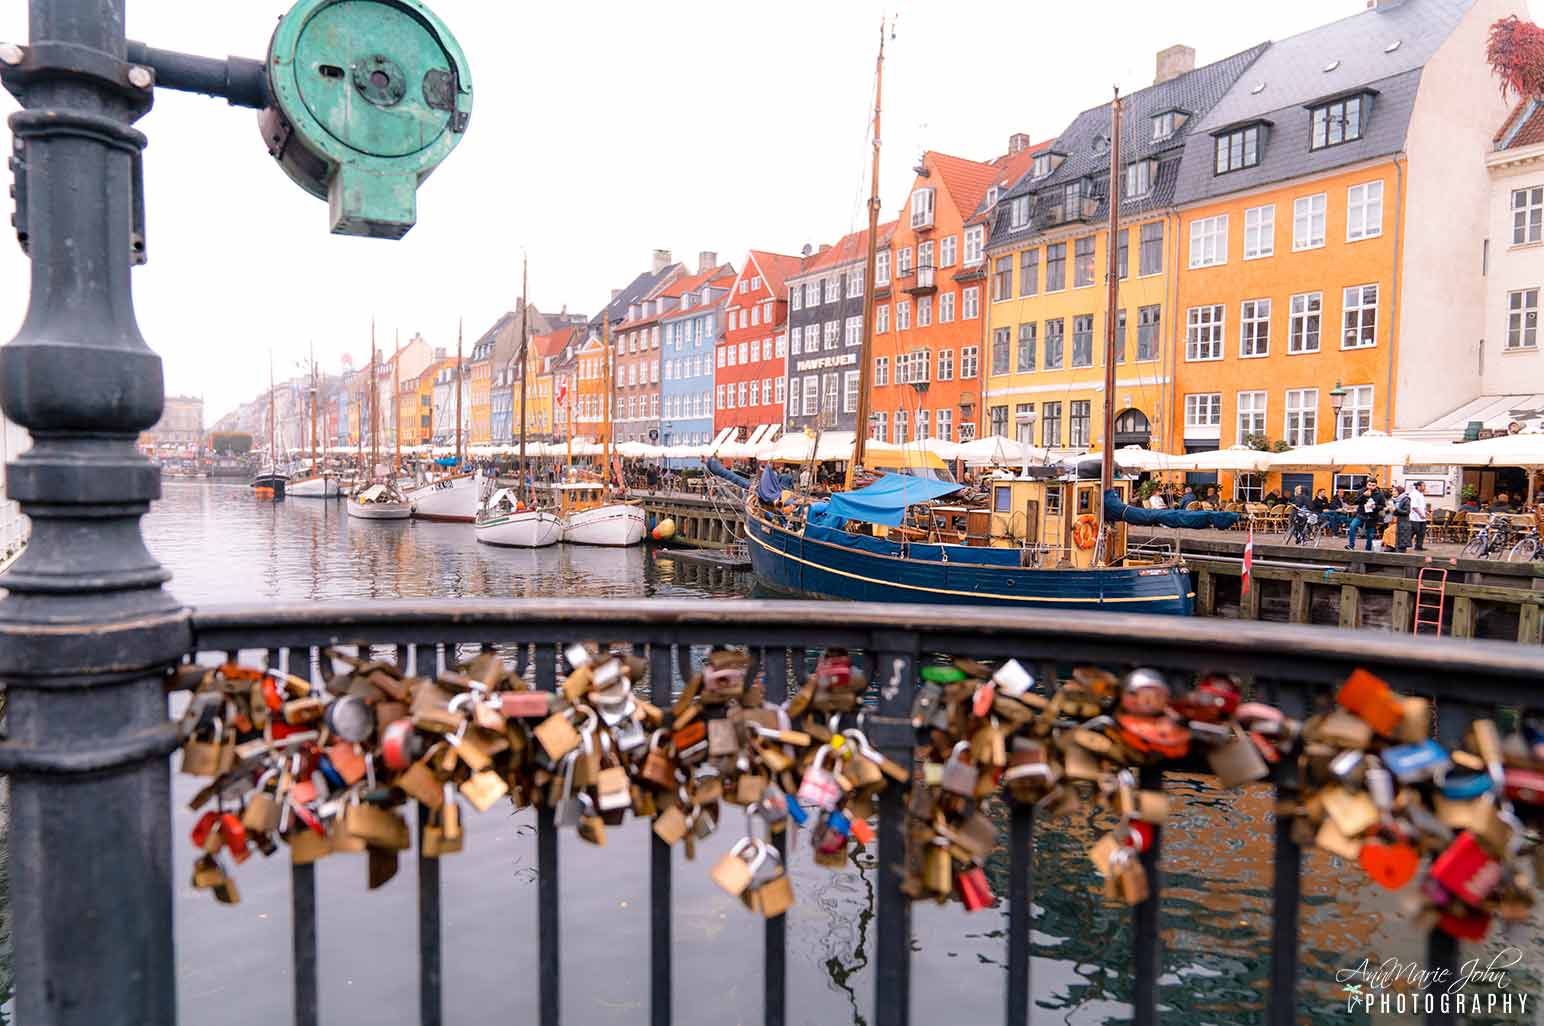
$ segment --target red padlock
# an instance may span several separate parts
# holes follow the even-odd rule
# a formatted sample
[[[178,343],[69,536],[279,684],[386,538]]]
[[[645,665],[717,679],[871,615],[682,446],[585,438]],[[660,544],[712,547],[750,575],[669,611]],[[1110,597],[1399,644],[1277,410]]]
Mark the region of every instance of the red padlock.
[[[220,831],[225,844],[237,864],[243,863],[250,855],[247,832],[239,817],[231,813],[221,813],[219,818],[220,822]]]
[[[978,687],[973,697],[972,712],[973,716],[979,719],[985,718],[992,708],[995,695],[995,686],[989,682]]]
[[[381,733],[383,760],[387,768],[395,772],[403,771],[409,768],[415,760],[414,741],[414,729],[411,719],[405,717],[387,724]]]
[[[1455,840],[1432,864],[1429,875],[1449,892],[1468,905],[1479,906],[1501,881],[1503,870],[1502,865],[1488,854],[1471,832],[1463,831]]]
[[[1458,940],[1483,940],[1487,933],[1491,917],[1489,913],[1475,911],[1470,914],[1461,916],[1448,913],[1440,913],[1438,920],[1437,927]]]
[[[261,689],[264,703],[270,711],[279,712],[283,705],[283,698],[280,693],[277,681],[272,676],[264,676],[261,682]]]
[[[988,881],[982,867],[974,865],[957,875],[957,888],[966,910],[972,912],[991,907],[996,903]]]
[[[203,814],[196,823],[190,835],[194,847],[202,849],[207,842],[210,834],[218,825],[221,813],[214,811],[208,811]]]

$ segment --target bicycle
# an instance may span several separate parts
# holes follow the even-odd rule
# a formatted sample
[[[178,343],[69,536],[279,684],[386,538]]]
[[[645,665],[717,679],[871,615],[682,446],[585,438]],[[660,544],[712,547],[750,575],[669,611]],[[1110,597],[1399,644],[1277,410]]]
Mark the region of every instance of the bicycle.
[[[1325,517],[1303,507],[1292,507],[1288,516],[1288,526],[1283,540],[1283,544],[1295,544],[1313,547],[1317,547],[1322,540],[1328,536]]]
[[[1509,550],[1506,556],[1507,561],[1518,562],[1525,562],[1539,557],[1544,548],[1541,544],[1540,532],[1536,524],[1524,532],[1522,536]]]
[[[1507,549],[1515,533],[1510,520],[1503,514],[1493,514],[1487,523],[1469,540],[1460,553],[1461,557],[1475,559],[1494,558]]]

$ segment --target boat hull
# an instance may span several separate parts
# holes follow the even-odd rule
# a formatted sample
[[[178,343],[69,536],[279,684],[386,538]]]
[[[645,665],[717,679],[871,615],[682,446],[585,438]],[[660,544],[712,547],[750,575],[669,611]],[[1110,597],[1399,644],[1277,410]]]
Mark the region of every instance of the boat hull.
[[[539,548],[553,545],[562,539],[563,523],[557,516],[545,510],[524,510],[495,518],[483,523],[474,524],[474,536],[478,542],[499,546],[530,548]]]
[[[747,546],[757,581],[775,590],[824,597],[866,601],[1007,606],[1015,608],[1100,609],[1112,611],[1176,615],[1191,615],[1194,597],[1187,568],[1179,565],[1096,569],[1043,569],[940,562],[889,556],[812,539],[754,516],[745,517]]]
[[[475,521],[480,498],[480,476],[463,476],[432,483],[407,491],[406,496],[414,507],[413,517],[427,520],[470,523]]]
[[[571,513],[564,520],[562,541],[572,544],[606,546],[628,546],[641,544],[646,528],[644,509],[640,506],[625,504],[610,504]]]
[[[351,498],[347,501],[347,512],[350,517],[367,520],[406,520],[412,515],[412,504],[405,502],[388,502],[360,503]]]
[[[330,476],[307,478],[289,481],[286,486],[286,494],[291,497],[314,498],[336,498],[342,495],[338,479]]]

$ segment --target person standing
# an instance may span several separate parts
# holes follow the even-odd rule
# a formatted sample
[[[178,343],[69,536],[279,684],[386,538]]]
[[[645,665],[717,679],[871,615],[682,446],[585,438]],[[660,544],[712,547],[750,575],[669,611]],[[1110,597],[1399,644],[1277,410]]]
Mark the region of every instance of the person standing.
[[[1418,480],[1408,494],[1410,525],[1413,533],[1414,551],[1425,551],[1424,543],[1428,519],[1428,504],[1424,489],[1424,482]]]
[[[1379,530],[1380,515],[1384,506],[1383,496],[1374,486],[1370,478],[1364,485],[1363,489],[1356,501],[1354,514],[1348,530],[1348,549],[1355,549],[1358,531],[1365,532],[1365,549],[1370,552]]]
[[[1405,552],[1410,548],[1412,529],[1411,519],[1412,501],[1408,492],[1403,484],[1398,484],[1393,487],[1392,511],[1394,518],[1395,540],[1395,552]]]

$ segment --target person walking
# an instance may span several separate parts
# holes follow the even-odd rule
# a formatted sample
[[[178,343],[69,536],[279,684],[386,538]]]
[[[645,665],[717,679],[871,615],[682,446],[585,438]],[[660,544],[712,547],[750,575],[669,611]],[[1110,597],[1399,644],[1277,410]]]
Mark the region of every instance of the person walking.
[[[1374,486],[1370,478],[1364,485],[1363,489],[1355,504],[1355,511],[1348,530],[1348,540],[1347,549],[1354,549],[1359,531],[1365,532],[1365,551],[1372,551],[1374,538],[1378,535],[1381,516],[1385,503],[1382,495]]]
[[[1410,521],[1413,537],[1413,549],[1418,552],[1425,551],[1425,539],[1429,517],[1429,508],[1423,481],[1416,481],[1408,494],[1410,502]]]
[[[1404,552],[1410,549],[1412,529],[1411,519],[1412,501],[1408,492],[1403,484],[1396,484],[1393,489],[1392,511],[1394,519],[1395,539],[1395,552]]]

